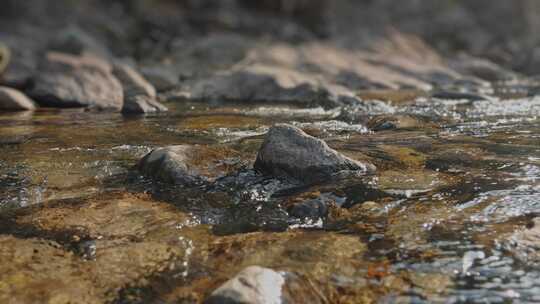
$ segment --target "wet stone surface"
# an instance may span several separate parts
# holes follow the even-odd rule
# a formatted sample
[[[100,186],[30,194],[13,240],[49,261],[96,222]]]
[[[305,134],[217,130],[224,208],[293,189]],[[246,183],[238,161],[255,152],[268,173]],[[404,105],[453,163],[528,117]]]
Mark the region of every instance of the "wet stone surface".
[[[211,104],[172,101],[164,103],[169,112],[137,117],[72,109],[0,114],[0,277],[0,301],[28,302],[45,301],[52,303],[145,303],[150,302],[209,303],[240,280],[250,286],[244,297],[256,294],[259,279],[279,282],[281,289],[263,290],[293,303],[392,303],[399,302],[432,303],[537,302],[540,285],[538,221],[540,189],[540,125],[536,114],[538,99],[458,101],[451,99],[430,100],[406,89],[401,97],[398,91],[375,93],[400,101],[391,105],[394,112],[382,115],[365,112],[365,104],[334,109],[286,107],[282,105]],[[298,149],[308,149],[312,158],[370,164],[378,169],[367,174],[342,174],[342,170],[316,171]],[[255,163],[272,127],[285,124],[297,133],[278,139],[279,154],[265,155],[265,170]],[[242,278],[241,272],[252,265],[269,270],[266,275]],[[155,151],[163,151],[159,163],[144,169],[140,159],[150,161]],[[300,137],[323,148],[312,150],[309,145],[297,145]],[[180,180],[163,178],[181,176]]]

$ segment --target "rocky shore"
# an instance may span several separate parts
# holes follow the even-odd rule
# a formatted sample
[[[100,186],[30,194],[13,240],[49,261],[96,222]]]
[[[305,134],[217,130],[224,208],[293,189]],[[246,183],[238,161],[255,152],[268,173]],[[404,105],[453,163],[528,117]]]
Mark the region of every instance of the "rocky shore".
[[[247,1],[243,0],[24,1],[6,0],[0,7],[0,253],[0,303],[14,303],[416,303],[540,302],[539,240],[540,156],[539,144],[540,88],[537,26],[540,7],[534,0],[498,1],[364,1],[342,0]]]

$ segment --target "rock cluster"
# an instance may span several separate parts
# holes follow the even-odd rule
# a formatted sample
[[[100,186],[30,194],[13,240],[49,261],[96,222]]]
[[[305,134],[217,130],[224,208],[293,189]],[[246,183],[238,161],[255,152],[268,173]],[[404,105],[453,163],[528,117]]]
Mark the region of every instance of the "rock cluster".
[[[61,108],[70,107],[84,107],[114,110],[121,110],[124,100],[123,89],[121,83],[113,76],[111,67],[107,62],[92,56],[78,56],[61,53],[49,52],[42,61],[39,70],[33,81],[33,87],[29,94],[42,106],[57,107]]]
[[[86,52],[87,44],[93,45],[92,41],[75,33],[70,34],[59,40],[53,40],[50,47],[53,51],[46,51],[43,57],[34,67],[21,65],[22,56],[10,61],[10,51],[6,46],[0,45],[0,68],[1,82],[11,88],[2,88],[2,99],[0,103],[0,110],[33,110],[36,104],[44,107],[67,108],[79,107],[113,111],[121,111],[125,113],[146,113],[167,111],[166,107],[157,101],[156,89],[140,74],[133,68],[126,64],[118,62],[113,63],[104,57],[97,56],[92,52]],[[31,100],[22,92],[17,89],[23,89],[35,102]],[[5,75],[1,74],[5,69]]]
[[[327,181],[335,177],[339,174],[348,173],[356,175],[366,175],[375,171],[375,167],[371,164],[351,159],[332,149],[323,141],[307,134],[297,127],[286,124],[277,124],[269,130],[256,158],[254,169],[263,174],[276,178],[284,178],[307,184]],[[144,174],[157,180],[169,183],[182,184],[190,184],[197,181],[214,179],[218,176],[215,172],[209,173],[208,168],[220,157],[224,156],[219,153],[209,153],[212,149],[207,147],[184,145],[179,145],[155,149],[140,160],[138,168]],[[211,156],[205,159],[204,155]]]

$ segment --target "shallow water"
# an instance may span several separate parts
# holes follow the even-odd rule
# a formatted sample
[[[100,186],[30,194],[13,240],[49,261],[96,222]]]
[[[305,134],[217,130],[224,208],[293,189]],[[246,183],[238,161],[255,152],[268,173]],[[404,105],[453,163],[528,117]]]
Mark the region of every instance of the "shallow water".
[[[528,253],[507,244],[516,231],[527,229],[540,211],[540,115],[539,98],[472,102],[418,98],[407,102],[378,104],[381,113],[397,119],[397,128],[373,132],[367,127],[372,116],[365,112],[365,106],[349,106],[343,109],[296,109],[275,105],[254,106],[168,103],[168,114],[140,116],[86,112],[81,110],[43,110],[35,113],[0,114],[0,300],[11,298],[27,303],[41,296],[55,301],[136,303],[159,302],[196,303],[245,266],[256,264],[282,271],[287,281],[286,297],[304,303],[412,302],[471,303],[540,302],[540,272],[533,256],[540,243]],[[371,180],[339,179],[320,185],[303,186],[260,176],[250,168],[266,130],[277,121],[295,124],[350,157],[371,161],[379,170]],[[237,169],[236,173],[218,178],[215,184],[190,187],[168,186],[145,179],[134,168],[140,158],[153,148],[174,144],[199,144],[231,148],[237,152],[220,163]],[[327,217],[295,218],[290,207],[307,201],[321,202],[328,206]]]

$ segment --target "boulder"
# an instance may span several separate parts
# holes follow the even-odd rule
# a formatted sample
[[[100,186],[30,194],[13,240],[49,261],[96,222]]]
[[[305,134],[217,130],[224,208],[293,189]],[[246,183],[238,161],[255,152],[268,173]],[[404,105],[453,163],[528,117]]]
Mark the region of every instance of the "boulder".
[[[289,177],[307,183],[311,183],[318,182],[330,179],[340,172],[353,172],[356,174],[365,174],[375,171],[374,166],[368,163],[363,163],[349,158],[332,149],[323,141],[307,134],[301,130],[291,125],[285,124],[276,124],[269,131],[258,153],[254,168],[261,173],[278,177]]]
[[[227,158],[230,158],[235,152],[226,148],[189,145],[176,145],[155,149],[142,158],[138,164],[138,168],[141,173],[149,177],[162,182],[174,184],[198,184],[218,178],[227,174],[236,168],[226,163]]]
[[[34,102],[27,97],[26,95],[19,91],[11,88],[5,87],[0,87],[0,110],[16,111],[33,110],[36,108]]]
[[[84,107],[102,109],[121,110],[124,102],[123,88],[121,84],[111,72],[112,68],[108,63],[95,57],[87,56],[76,56],[59,53],[49,52],[40,66],[37,74],[33,80],[33,86],[29,93],[38,103],[44,106],[57,107],[63,108],[68,107]]]
[[[204,304],[277,304],[282,303],[282,287],[285,281],[282,275],[270,269],[257,266],[250,266],[243,270],[234,277],[226,282],[213,292],[204,302]]]

